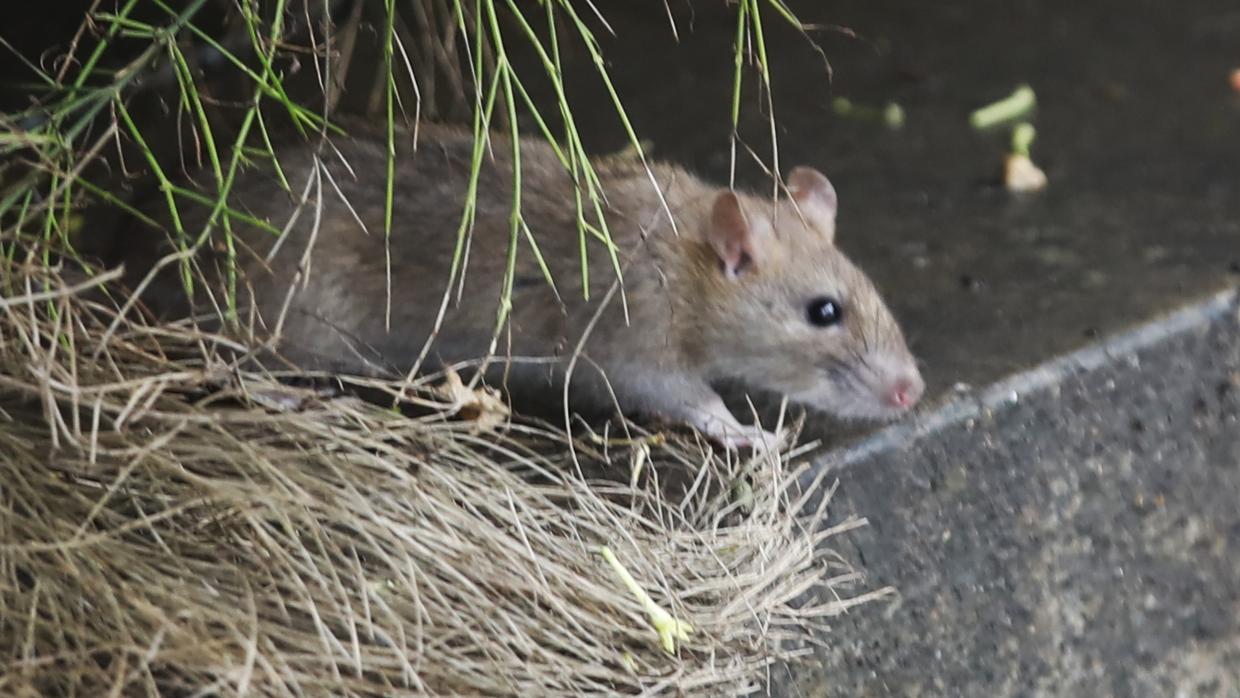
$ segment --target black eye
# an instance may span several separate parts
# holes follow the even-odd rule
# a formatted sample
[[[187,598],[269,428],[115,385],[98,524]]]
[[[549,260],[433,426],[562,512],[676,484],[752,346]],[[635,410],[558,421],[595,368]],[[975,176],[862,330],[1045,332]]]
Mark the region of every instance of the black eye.
[[[821,327],[828,327],[843,321],[843,309],[839,302],[829,297],[819,297],[810,301],[807,307],[808,321],[813,325]]]

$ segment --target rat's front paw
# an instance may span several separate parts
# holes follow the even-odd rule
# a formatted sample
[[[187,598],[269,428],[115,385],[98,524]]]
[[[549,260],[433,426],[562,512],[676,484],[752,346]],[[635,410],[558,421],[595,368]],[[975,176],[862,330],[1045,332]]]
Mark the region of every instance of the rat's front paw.
[[[737,451],[747,448],[751,448],[757,452],[773,451],[778,450],[786,433],[781,430],[777,432],[771,432],[754,425],[737,425],[712,429],[707,435],[727,449]]]

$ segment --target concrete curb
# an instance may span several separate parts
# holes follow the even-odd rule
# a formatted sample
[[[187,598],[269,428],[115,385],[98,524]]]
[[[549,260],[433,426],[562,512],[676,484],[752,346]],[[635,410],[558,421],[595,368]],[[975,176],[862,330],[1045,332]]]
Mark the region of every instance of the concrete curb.
[[[933,411],[885,428],[852,444],[835,449],[819,457],[813,467],[801,476],[799,484],[807,487],[824,469],[841,470],[887,450],[908,448],[921,439],[949,427],[1018,402],[1025,396],[1043,391],[1062,383],[1065,378],[1094,370],[1105,365],[1130,357],[1139,351],[1189,331],[1208,326],[1230,312],[1240,314],[1240,288],[1231,288],[1169,313],[1159,318],[1024,371],[984,388],[955,397]]]

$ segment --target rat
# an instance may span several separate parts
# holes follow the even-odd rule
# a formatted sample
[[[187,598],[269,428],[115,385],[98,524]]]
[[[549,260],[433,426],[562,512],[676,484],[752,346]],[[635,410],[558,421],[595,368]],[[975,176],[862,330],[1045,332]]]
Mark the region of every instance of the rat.
[[[502,385],[512,398],[566,394],[574,410],[601,410],[689,424],[725,446],[736,448],[774,444],[780,436],[738,421],[712,386],[725,379],[785,395],[793,402],[850,419],[891,419],[913,408],[925,388],[897,321],[870,280],[836,245],[837,193],[825,175],[807,166],[791,169],[777,198],[715,186],[677,166],[620,154],[594,162],[604,198],[602,222],[550,144],[535,137],[520,137],[521,218],[507,324],[496,335],[496,319],[512,242],[513,156],[509,137],[490,133],[476,185],[476,205],[462,270],[450,279],[475,148],[473,131],[424,123],[415,131],[398,130],[390,237],[385,236],[387,137],[361,124],[321,148],[302,140],[275,149],[288,189],[269,166],[240,171],[229,198],[240,314],[281,358],[302,369],[390,377],[405,375],[422,356],[425,371],[494,355],[483,374],[488,383]],[[205,307],[210,288],[186,299],[173,264],[164,268],[165,286],[143,296],[143,301],[162,314]],[[131,288],[149,271],[156,254],[147,246],[130,243],[126,270]],[[214,273],[214,307],[220,307],[221,244],[199,254],[199,267]],[[204,227],[208,210],[180,207],[183,229],[194,236]],[[583,279],[577,196],[584,202],[588,281]],[[161,199],[146,209],[155,218],[170,220]],[[603,221],[615,247],[615,261],[601,235]],[[270,227],[250,225],[244,215],[268,222]]]

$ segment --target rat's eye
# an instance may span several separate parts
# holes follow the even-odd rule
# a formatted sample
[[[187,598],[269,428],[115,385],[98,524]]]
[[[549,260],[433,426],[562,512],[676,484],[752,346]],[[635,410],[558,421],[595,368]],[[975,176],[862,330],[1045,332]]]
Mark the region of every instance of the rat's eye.
[[[807,307],[808,320],[813,325],[821,327],[828,327],[840,323],[843,318],[843,309],[839,302],[829,297],[819,297],[810,301]]]

